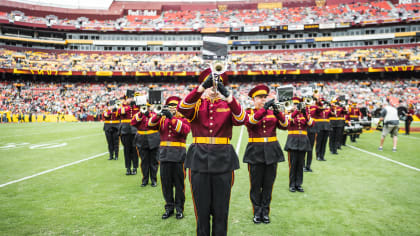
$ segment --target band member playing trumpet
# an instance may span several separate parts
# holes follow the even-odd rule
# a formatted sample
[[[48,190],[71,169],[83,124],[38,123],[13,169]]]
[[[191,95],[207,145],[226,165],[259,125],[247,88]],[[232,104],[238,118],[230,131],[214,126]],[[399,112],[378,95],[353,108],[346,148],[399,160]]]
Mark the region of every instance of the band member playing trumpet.
[[[162,219],[166,219],[173,215],[175,208],[176,210],[176,218],[181,220],[184,216],[185,189],[184,178],[185,180],[184,162],[186,155],[186,140],[187,136],[190,131],[190,125],[187,119],[184,118],[175,110],[181,98],[174,96],[167,98],[165,105],[169,108],[163,110],[155,115],[150,119],[148,124],[151,129],[159,130],[161,141],[159,151],[160,173],[162,188],[162,192],[166,203],[165,206],[165,212],[162,216]],[[174,187],[175,189],[175,199],[174,196]]]
[[[226,235],[227,231],[229,204],[231,190],[234,180],[234,170],[239,169],[239,161],[236,153],[230,142],[232,135],[232,129],[234,125],[242,125],[246,119],[246,113],[241,107],[239,103],[226,88],[228,78],[225,73],[213,77],[211,69],[207,69],[200,74],[199,79],[200,85],[189,93],[180,103],[177,109],[182,114],[190,121],[193,139],[193,141],[188,150],[184,167],[189,168],[189,174],[197,223],[197,235]],[[210,231],[210,214],[212,217],[212,228]],[[214,84],[218,87],[212,88]]]
[[[341,145],[341,139],[343,135],[343,133],[345,122],[344,112],[345,112],[344,108],[338,105],[338,101],[334,99],[331,103],[332,105],[331,109],[332,113],[330,117],[330,121],[331,129],[330,135],[329,148],[332,154],[338,154],[337,150],[338,150]]]
[[[302,188],[303,178],[303,168],[305,160],[305,153],[311,150],[311,145],[308,137],[307,136],[307,128],[312,126],[314,124],[313,120],[310,116],[306,111],[305,106],[298,97],[294,97],[293,102],[295,105],[290,116],[288,120],[288,135],[285,147],[285,150],[288,151],[289,171],[289,191],[294,192],[298,191],[300,192],[304,192],[304,189]]]
[[[358,122],[361,118],[362,115],[359,108],[357,107],[357,103],[355,102],[353,102],[350,107],[348,112],[349,112],[350,121],[350,125],[352,122]],[[356,142],[356,138],[361,134],[350,134],[350,138],[351,142]]]
[[[160,136],[157,130],[150,130],[148,126],[149,119],[156,113],[150,111],[150,107],[148,104],[146,107],[141,109],[131,120],[131,125],[137,128],[137,132],[135,136],[134,143],[135,143],[138,156],[141,160],[142,180],[141,187],[145,187],[148,183],[150,178],[152,187],[157,187],[157,178],[158,162],[157,158],[160,142]]]
[[[105,110],[103,114],[105,120],[104,122],[104,126],[103,130],[105,131],[106,139],[107,139],[109,155],[109,159],[107,160],[114,160],[112,159],[118,160],[119,152],[119,136],[118,132],[120,124],[120,121],[118,117],[118,113],[117,108],[114,104],[110,104],[110,102],[108,102],[108,106]]]
[[[287,125],[287,121],[283,113],[279,111],[274,103],[274,99],[266,101],[270,89],[264,85],[259,85],[249,91],[248,96],[252,98],[255,108],[247,111],[248,117],[245,123],[248,131],[249,137],[243,161],[248,164],[248,168],[250,179],[250,197],[253,207],[253,214],[254,212],[253,222],[257,224],[262,222],[265,223],[270,223],[269,215],[272,191],[274,182],[276,177],[277,167],[277,163],[285,161],[284,156],[276,135],[276,128],[286,129]]]
[[[313,157],[313,150],[315,142],[317,132],[316,127],[313,125],[307,127],[307,135],[309,139],[311,147],[309,151],[306,154],[306,164],[304,168],[304,172],[313,172],[312,168],[311,170],[311,165]],[[312,102],[313,103],[305,103],[306,107],[306,114],[309,114],[311,117],[314,116],[318,108],[319,107],[314,104],[317,100],[314,96]]]
[[[134,90],[127,90],[127,93],[121,107],[117,110],[120,117],[121,122],[120,127],[120,133],[121,141],[124,147],[124,155],[126,171],[126,175],[134,175],[137,173],[138,163],[138,159],[137,155],[133,141],[136,133],[136,129],[130,125],[130,123],[135,114],[139,111],[139,107],[135,105],[133,98],[134,94]],[[131,166],[134,168],[131,170]]]
[[[330,124],[329,118],[331,114],[331,110],[329,107],[329,105],[324,99],[320,98],[318,102],[318,107],[313,117],[313,118],[315,122],[315,128],[317,133],[316,138],[316,152],[317,160],[320,161],[326,161],[325,158],[326,145],[328,140],[330,129],[331,129]]]

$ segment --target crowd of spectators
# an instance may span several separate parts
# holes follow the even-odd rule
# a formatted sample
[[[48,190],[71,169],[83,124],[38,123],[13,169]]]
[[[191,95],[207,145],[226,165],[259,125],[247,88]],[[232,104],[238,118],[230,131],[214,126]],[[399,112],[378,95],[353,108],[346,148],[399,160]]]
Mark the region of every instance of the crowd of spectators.
[[[139,84],[118,83],[48,83],[36,81],[29,81],[21,82],[22,86],[17,90],[15,81],[1,81],[0,86],[1,91],[0,98],[0,111],[15,114],[30,114],[37,115],[52,114],[73,115],[80,120],[86,120],[86,116],[93,116],[100,119],[102,113],[110,100],[120,100],[124,95],[127,89],[130,89],[138,91],[145,95],[150,88],[156,88],[164,90],[164,97],[175,96],[185,97],[191,89],[198,85],[193,83],[137,83]],[[344,94],[349,101],[358,103],[360,107],[367,107],[373,111],[382,103],[384,98],[391,98],[405,106],[411,103],[420,110],[420,80],[409,80],[405,80],[383,81],[379,80],[367,81],[324,81],[323,83],[299,82],[266,82],[271,88],[271,96],[275,97],[275,88],[279,86],[292,84],[296,89],[296,94],[299,95],[301,88],[306,87],[312,84],[317,86],[322,96],[330,100]],[[257,83],[255,82],[233,82],[229,85],[235,96],[244,107],[252,107],[251,101],[247,94]]]
[[[44,17],[27,16],[21,12],[17,11],[8,13],[4,12],[0,13],[0,19],[5,19],[12,22],[17,21],[27,22],[37,24],[44,24],[47,26],[57,25],[62,26],[73,26],[77,28],[86,27],[98,27],[105,28],[109,30],[124,30],[125,27],[133,29],[137,27],[166,28],[189,27],[197,29],[207,27],[231,27],[254,26],[271,26],[295,24],[323,24],[348,22],[353,23],[359,23],[364,21],[383,20],[388,20],[392,19],[403,20],[420,16],[420,3],[404,4],[397,4],[393,5],[390,1],[382,1],[376,2],[370,1],[366,3],[357,3],[347,4],[305,7],[244,10],[217,9],[194,11],[189,10],[179,11],[162,11],[159,15],[152,19],[148,18],[137,19],[125,16],[116,20],[98,20],[81,17],[75,20],[71,19],[59,19],[57,16],[51,15]]]
[[[153,54],[140,53],[134,54],[109,54],[87,53],[71,53],[67,52],[59,53],[49,52],[49,53],[29,51],[23,51],[21,52],[0,48],[0,68],[7,69],[41,70],[64,71],[120,71],[124,72],[137,71],[141,72],[154,71],[185,71],[189,72],[200,71],[207,67],[208,61],[203,61],[198,53],[196,54],[171,53]],[[420,46],[409,48],[382,48],[362,49],[340,50],[318,51],[305,51],[295,52],[281,51],[265,53],[250,52],[248,53],[231,53],[227,61],[227,71],[242,71],[279,70],[283,69],[294,70],[299,69],[303,70],[316,69],[341,68],[345,69],[393,66],[402,66],[419,65],[420,61]]]

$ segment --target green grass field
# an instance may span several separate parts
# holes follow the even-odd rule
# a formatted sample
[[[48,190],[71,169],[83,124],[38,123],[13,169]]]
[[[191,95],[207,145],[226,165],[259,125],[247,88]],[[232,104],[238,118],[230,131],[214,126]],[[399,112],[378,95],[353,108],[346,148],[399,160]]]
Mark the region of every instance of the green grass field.
[[[101,123],[35,123],[31,124],[0,124],[0,235],[194,235],[196,225],[188,177],[186,183],[185,219],[177,220],[173,217],[163,221],[164,204],[159,181],[158,188],[140,187],[141,172],[135,176],[125,176],[122,149],[119,161],[108,161],[106,142]],[[314,160],[312,168],[314,172],[304,174],[304,193],[289,193],[288,188],[288,161],[280,163],[272,195],[271,214],[271,224],[252,224],[252,209],[249,197],[249,180],[247,168],[244,164],[236,171],[230,206],[228,235],[420,235],[420,172],[348,147],[343,147],[338,156],[327,153],[325,163]],[[408,136],[399,135],[398,152],[392,153],[391,139],[387,137],[383,152],[378,151],[380,132],[362,134],[356,143],[351,145],[405,164],[420,169],[420,133]],[[247,142],[247,133],[245,128],[240,144],[239,156],[241,161]],[[91,157],[92,159],[39,175],[35,174]],[[232,143],[236,149],[238,144],[241,128],[236,126]],[[286,132],[278,132],[281,146],[286,142]],[[37,176],[13,183],[9,182],[33,175]]]

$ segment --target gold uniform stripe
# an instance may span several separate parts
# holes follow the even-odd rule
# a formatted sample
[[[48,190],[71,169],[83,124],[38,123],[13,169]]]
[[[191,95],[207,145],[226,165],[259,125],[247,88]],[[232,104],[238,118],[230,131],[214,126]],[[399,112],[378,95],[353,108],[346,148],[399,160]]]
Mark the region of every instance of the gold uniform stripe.
[[[307,131],[301,130],[296,130],[292,131],[288,131],[288,134],[297,134],[300,135],[298,134],[307,135]]]
[[[186,143],[179,142],[165,141],[161,141],[160,144],[160,146],[164,146],[177,147],[186,147]]]
[[[249,137],[248,142],[256,142],[261,143],[272,142],[277,141],[277,137],[260,137],[258,138],[250,138]]]
[[[105,123],[106,123],[109,124],[107,123],[111,124],[116,123],[120,123],[120,121],[118,120],[114,120],[116,121],[105,121]]]
[[[137,131],[138,134],[144,135],[156,133],[159,131],[155,130],[148,130],[146,131]]]
[[[329,122],[329,119],[314,119],[315,122]]]
[[[193,139],[193,143],[211,144],[230,144],[230,139],[226,137],[194,137]]]

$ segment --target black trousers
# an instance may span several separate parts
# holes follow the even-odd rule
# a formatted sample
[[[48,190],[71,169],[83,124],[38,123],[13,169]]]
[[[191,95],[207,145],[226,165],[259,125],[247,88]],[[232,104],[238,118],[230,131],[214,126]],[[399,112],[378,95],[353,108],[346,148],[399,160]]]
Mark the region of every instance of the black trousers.
[[[125,164],[125,168],[131,168],[131,164],[133,167],[134,168],[138,168],[138,159],[135,147],[134,140],[135,134],[121,134],[121,141],[124,147],[124,154]]]
[[[155,148],[153,149],[137,147],[138,154],[141,160],[141,164],[140,164],[143,176],[142,181],[143,184],[147,184],[149,180],[149,176],[152,183],[156,183],[157,181],[157,175],[158,167],[159,165],[157,160],[158,158],[158,154],[159,148]]]
[[[302,185],[303,181],[303,169],[305,156],[305,152],[303,151],[290,151],[288,152],[289,170],[289,187],[298,187]]]
[[[329,131],[325,130],[322,130],[317,133],[316,142],[316,154],[317,158],[320,157],[318,158],[324,159],[326,148],[327,140],[328,142]]]
[[[408,136],[410,132],[410,127],[412,119],[411,117],[407,117],[407,119],[405,121],[405,132]]]
[[[306,168],[310,169],[312,161],[313,155],[313,148],[315,143],[316,137],[316,133],[314,132],[309,132],[307,133],[311,146],[311,151],[308,151],[306,157]]]
[[[277,162],[269,165],[263,164],[248,164],[248,167],[250,179],[250,197],[253,207],[253,215],[268,216],[270,209],[271,198],[273,187],[275,181],[277,170]]]
[[[341,129],[341,127],[332,127],[332,131],[330,131],[329,148],[332,153],[336,153],[341,141],[340,140],[342,136],[342,133],[340,133]]]
[[[165,206],[165,210],[169,211],[173,211],[175,207],[177,212],[184,212],[185,194],[185,182],[184,184],[185,176],[185,170],[182,162],[160,162],[160,175],[162,187],[162,192],[166,203]],[[175,199],[174,196],[174,187],[175,189]]]
[[[203,173],[192,171],[190,171],[190,179],[194,206],[197,224],[197,235],[202,236],[210,236],[210,215],[212,216],[211,231],[213,235],[222,236],[227,235],[228,223],[229,201],[230,203],[231,190],[234,180],[234,172],[218,173]]]
[[[115,153],[115,157],[118,158],[119,152],[119,140],[118,129],[114,128],[113,128],[105,131],[105,133],[108,145],[108,149],[110,157],[111,158],[113,158]]]
[[[342,143],[343,145],[344,133],[344,126],[338,127],[339,131],[338,132],[338,143],[337,141],[338,148],[341,148]]]

